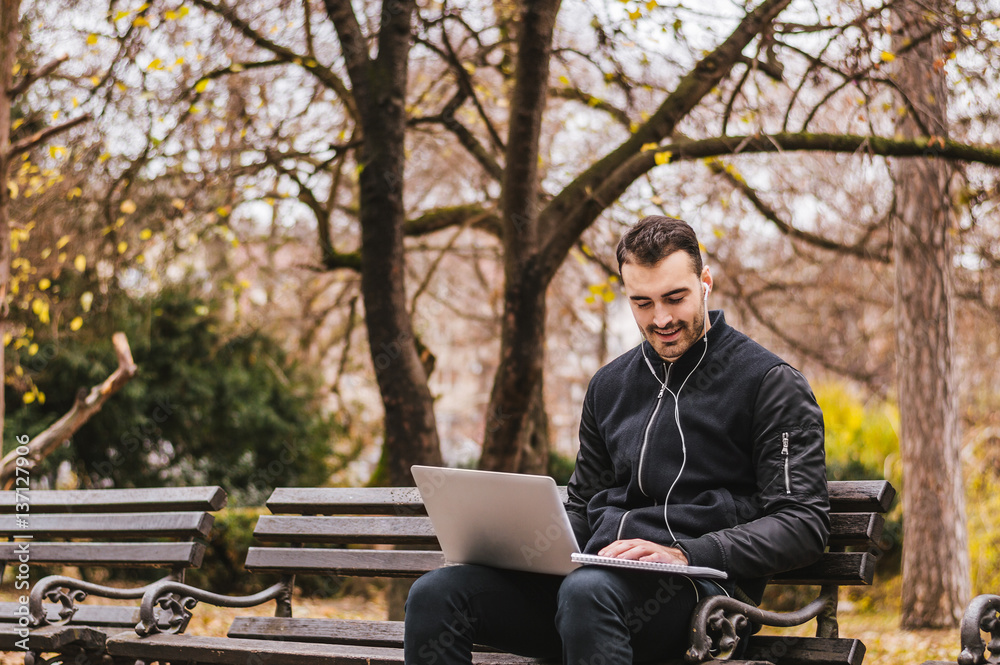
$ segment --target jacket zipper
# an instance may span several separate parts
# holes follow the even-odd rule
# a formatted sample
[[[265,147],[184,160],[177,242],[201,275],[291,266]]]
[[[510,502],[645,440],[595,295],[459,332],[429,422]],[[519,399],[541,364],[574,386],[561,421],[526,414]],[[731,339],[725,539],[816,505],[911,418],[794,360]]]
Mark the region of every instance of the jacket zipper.
[[[656,405],[645,428],[643,441],[640,453],[637,475],[639,488],[644,496],[649,496],[646,492],[643,486],[643,477],[642,470],[650,433],[651,429],[662,403],[662,398],[669,382],[670,373],[673,367],[672,363],[668,368],[664,362],[665,370],[665,380],[662,384],[656,399]]]
[[[616,535],[615,540],[621,540],[625,521],[625,517],[632,511],[628,510],[622,515]]]
[[[791,493],[790,489],[789,448],[789,434],[786,432],[782,432],[782,449],[781,453],[784,459],[784,476],[786,495]]]

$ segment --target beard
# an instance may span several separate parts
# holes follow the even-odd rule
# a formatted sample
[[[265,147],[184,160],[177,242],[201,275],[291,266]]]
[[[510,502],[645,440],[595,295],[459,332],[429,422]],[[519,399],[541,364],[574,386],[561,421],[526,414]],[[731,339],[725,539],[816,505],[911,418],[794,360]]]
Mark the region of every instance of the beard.
[[[677,321],[668,328],[664,329],[651,325],[642,330],[643,337],[648,341],[658,355],[668,362],[674,362],[680,357],[704,335],[706,322],[704,310],[700,309],[692,321]]]

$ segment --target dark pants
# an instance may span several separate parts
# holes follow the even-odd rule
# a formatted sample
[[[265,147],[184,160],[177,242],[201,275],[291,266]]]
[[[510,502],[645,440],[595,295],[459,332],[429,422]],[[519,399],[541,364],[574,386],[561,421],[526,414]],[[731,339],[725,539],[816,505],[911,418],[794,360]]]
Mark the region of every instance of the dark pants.
[[[424,575],[413,585],[406,603],[404,647],[406,665],[469,665],[473,644],[483,645],[520,655],[561,661],[567,665],[629,665],[634,661],[681,657],[686,649],[690,617],[698,598],[724,591],[712,582],[597,566],[582,566],[565,577],[513,571],[473,565],[448,566]]]

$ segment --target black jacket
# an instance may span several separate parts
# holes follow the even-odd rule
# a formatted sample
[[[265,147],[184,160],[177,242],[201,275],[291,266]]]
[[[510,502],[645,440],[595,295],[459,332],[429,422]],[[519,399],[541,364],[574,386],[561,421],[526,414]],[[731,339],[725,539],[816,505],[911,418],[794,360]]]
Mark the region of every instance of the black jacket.
[[[713,311],[707,345],[703,337],[673,364],[664,363],[646,341],[600,369],[591,381],[584,403],[576,468],[568,485],[568,512],[582,550],[591,554],[617,539],[640,538],[683,549],[691,564],[723,569],[756,603],[770,575],[812,563],[823,552],[829,533],[829,507],[825,471],[823,416],[805,378],[775,355],[726,324],[722,311]]]

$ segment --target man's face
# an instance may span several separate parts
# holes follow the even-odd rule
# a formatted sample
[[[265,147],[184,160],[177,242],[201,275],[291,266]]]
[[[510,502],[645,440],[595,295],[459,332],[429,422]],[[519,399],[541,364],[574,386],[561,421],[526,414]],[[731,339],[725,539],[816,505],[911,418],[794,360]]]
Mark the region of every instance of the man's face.
[[[652,266],[643,266],[630,263],[622,264],[622,274],[623,282],[633,315],[644,337],[662,359],[672,363],[685,353],[705,332],[705,288],[711,288],[712,280],[708,267],[704,267],[701,276],[694,272],[690,256],[686,252],[676,251]]]

